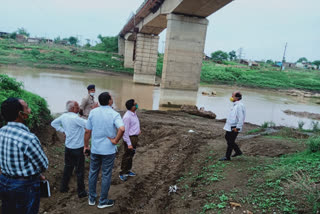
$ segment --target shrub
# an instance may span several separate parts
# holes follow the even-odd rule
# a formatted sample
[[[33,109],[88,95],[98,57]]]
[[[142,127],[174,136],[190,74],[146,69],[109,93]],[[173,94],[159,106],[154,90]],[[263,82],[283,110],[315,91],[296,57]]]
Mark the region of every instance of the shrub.
[[[307,143],[308,147],[308,150],[313,153],[320,151],[320,136],[315,136],[317,137],[311,137],[309,138]]]

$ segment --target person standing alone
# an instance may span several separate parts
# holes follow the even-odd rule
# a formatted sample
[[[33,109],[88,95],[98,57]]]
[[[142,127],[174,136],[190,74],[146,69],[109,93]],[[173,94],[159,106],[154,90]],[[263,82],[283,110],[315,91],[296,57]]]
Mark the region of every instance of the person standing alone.
[[[126,181],[127,180],[127,176],[133,176],[137,175],[135,173],[131,171],[132,165],[132,160],[135,154],[135,152],[138,142],[138,136],[140,133],[140,123],[136,113],[137,108],[138,110],[138,105],[135,101],[134,99],[131,99],[126,102],[126,106],[127,110],[123,117],[123,121],[125,126],[125,132],[123,136],[124,146],[124,153],[122,157],[121,167],[121,171],[119,176],[122,181]]]
[[[225,132],[226,130],[225,138],[227,142],[227,149],[225,157],[224,157],[218,160],[221,161],[227,161],[231,160],[231,156],[233,149],[235,152],[233,156],[232,154],[232,157],[234,157],[242,155],[242,153],[235,141],[238,135],[238,133],[242,131],[242,129],[244,122],[246,114],[245,106],[244,105],[241,101],[242,97],[242,95],[240,91],[236,91],[232,93],[232,98],[231,96],[230,101],[234,103],[229,114],[227,118],[226,123],[224,127]]]
[[[84,174],[85,158],[83,153],[84,141],[85,126],[87,121],[79,117],[79,104],[75,101],[67,101],[66,108],[68,112],[63,114],[59,117],[52,121],[51,126],[55,128],[58,131],[64,133],[66,137],[65,144],[65,163],[62,181],[61,183],[60,192],[69,192],[68,184],[72,175],[73,170],[75,167],[77,178],[77,185],[78,197],[82,198],[87,196],[87,192],[85,191],[84,178]]]

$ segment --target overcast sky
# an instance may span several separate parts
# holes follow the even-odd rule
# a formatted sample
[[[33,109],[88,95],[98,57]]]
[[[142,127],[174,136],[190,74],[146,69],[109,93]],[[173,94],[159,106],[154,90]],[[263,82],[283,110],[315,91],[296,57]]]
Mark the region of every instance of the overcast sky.
[[[235,0],[222,9],[208,17],[209,23],[205,48],[205,53],[209,55],[216,50],[230,51],[237,50],[242,47],[245,58],[259,60],[266,59],[281,60],[286,42],[288,42],[286,61],[294,61],[303,56],[311,61],[320,59],[320,0]],[[118,34],[130,16],[141,4],[144,0],[28,0],[0,0],[0,31],[11,32],[22,26],[33,36],[44,36],[49,38],[77,36],[84,41],[88,38],[95,42],[98,33],[107,36],[114,36]],[[160,34],[159,51],[163,51],[163,42],[165,38],[165,31]]]

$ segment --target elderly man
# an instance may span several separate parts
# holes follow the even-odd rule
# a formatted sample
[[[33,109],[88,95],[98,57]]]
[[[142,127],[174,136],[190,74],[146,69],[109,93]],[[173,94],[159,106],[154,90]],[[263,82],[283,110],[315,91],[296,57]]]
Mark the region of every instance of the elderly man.
[[[96,107],[97,107],[97,103],[94,100],[95,90],[95,86],[94,84],[90,84],[87,88],[88,92],[88,95],[84,98],[82,100],[80,107],[80,116],[81,114],[83,118],[87,119],[91,110]]]
[[[123,122],[119,113],[118,113],[112,109],[113,100],[111,96],[107,91],[99,95],[98,100],[99,98],[100,107],[94,109],[90,112],[87,124],[86,124],[84,153],[90,150],[89,141],[92,135],[91,148],[89,179],[89,205],[94,207],[97,195],[96,192],[96,185],[99,172],[101,167],[102,169],[101,193],[98,208],[104,208],[114,206],[114,201],[108,198],[108,193],[111,182],[112,168],[113,168],[116,150],[116,145],[122,137],[125,130]]]
[[[1,104],[1,114],[8,124],[0,129],[0,166],[2,173],[0,176],[0,197],[2,201],[2,209],[1,213],[5,214],[8,213],[23,213],[25,214],[38,213],[40,202],[40,179],[44,180],[45,178],[40,173],[44,172],[48,167],[48,160],[42,148],[39,140],[34,134],[30,133],[29,129],[24,125],[29,116],[31,111],[27,104],[24,100],[16,98],[9,98]]]
[[[68,192],[69,189],[68,186],[73,170],[75,167],[77,178],[77,187],[78,197],[82,198],[87,196],[87,192],[85,191],[84,178],[84,172],[85,160],[83,152],[85,127],[87,121],[79,117],[79,104],[75,101],[68,101],[66,104],[66,108],[68,112],[63,114],[59,117],[52,121],[51,126],[55,128],[58,131],[64,133],[66,137],[65,144],[65,163],[63,176],[60,188],[60,192]]]
[[[241,101],[242,97],[242,95],[240,91],[236,91],[232,93],[232,98],[231,96],[230,101],[234,103],[229,114],[227,118],[226,123],[224,127],[224,130],[226,130],[225,138],[227,142],[227,147],[226,156],[218,160],[223,161],[230,161],[231,159],[231,154],[234,149],[235,153],[232,157],[234,157],[242,155],[242,153],[235,141],[239,132],[241,133],[244,122],[246,114],[245,106],[244,105]]]
[[[138,136],[140,133],[140,123],[136,113],[137,108],[138,110],[138,105],[135,101],[134,99],[131,99],[126,102],[126,106],[127,110],[123,117],[123,119],[125,127],[125,132],[123,136],[124,146],[124,153],[122,157],[121,167],[121,171],[119,176],[122,181],[126,181],[127,180],[127,176],[133,176],[137,175],[135,173],[131,171],[132,166],[132,162],[138,142]]]

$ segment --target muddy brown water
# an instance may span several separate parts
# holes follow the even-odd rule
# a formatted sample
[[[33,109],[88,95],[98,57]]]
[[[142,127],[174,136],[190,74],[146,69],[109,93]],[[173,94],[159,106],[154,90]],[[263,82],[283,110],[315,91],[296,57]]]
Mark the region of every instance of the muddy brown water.
[[[57,70],[14,67],[0,67],[0,73],[9,75],[24,83],[24,88],[45,98],[52,113],[59,113],[65,111],[65,103],[71,99],[81,102],[81,100],[87,93],[86,87],[90,84],[96,84],[96,98],[102,91],[108,91],[112,94],[114,101],[114,108],[124,110],[126,100],[133,98],[139,103],[139,108],[150,110],[166,109],[159,106],[162,94],[160,87],[144,85],[134,84],[131,76],[121,75],[109,75],[97,73],[85,73]],[[201,85],[197,93],[194,93],[192,99],[197,106],[216,113],[218,119],[225,118],[231,106],[229,99],[232,92],[237,89],[241,90],[243,94],[243,98],[247,111],[246,121],[255,124],[260,125],[267,121],[272,121],[277,125],[297,127],[300,120],[305,123],[304,128],[312,128],[312,119],[298,117],[293,115],[287,115],[283,111],[288,109],[292,111],[301,112],[320,113],[320,105],[316,104],[316,100],[308,98],[294,97],[283,94],[275,91],[243,88],[237,88],[233,86],[208,85]],[[183,99],[183,93],[174,93],[169,94],[175,99]],[[217,96],[207,96],[202,94],[202,92],[215,92]],[[189,93],[185,99],[191,99]]]

